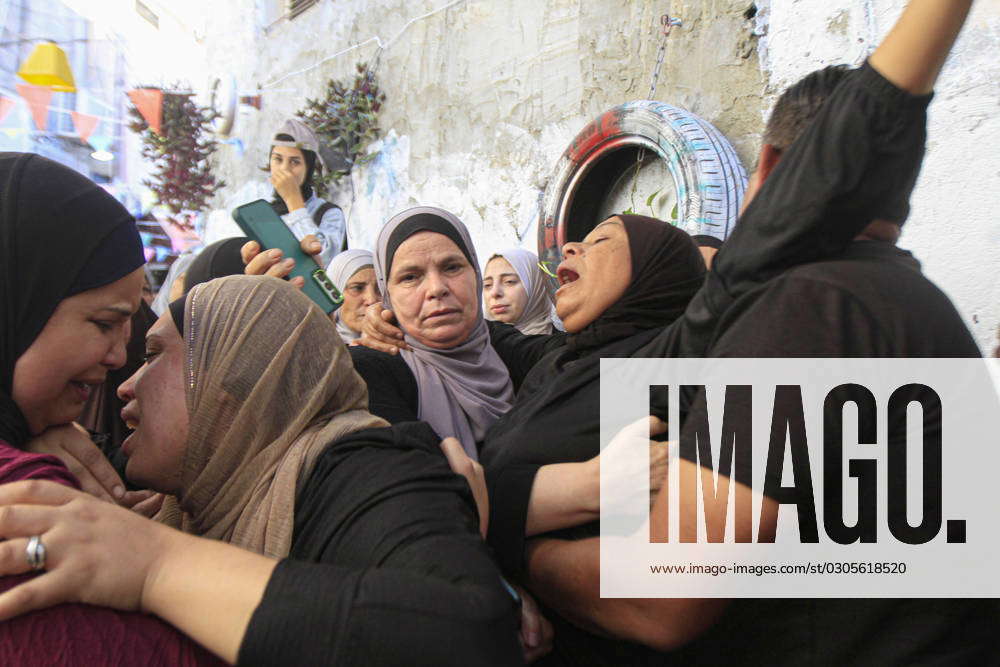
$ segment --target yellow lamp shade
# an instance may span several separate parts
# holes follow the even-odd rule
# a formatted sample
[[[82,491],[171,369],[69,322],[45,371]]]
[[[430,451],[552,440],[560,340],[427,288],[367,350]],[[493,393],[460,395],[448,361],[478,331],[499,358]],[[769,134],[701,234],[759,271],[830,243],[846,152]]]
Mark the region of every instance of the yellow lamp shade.
[[[45,42],[37,45],[29,56],[22,64],[17,74],[24,80],[31,84],[51,87],[53,91],[64,92],[76,92],[74,78],[65,52],[53,42]]]

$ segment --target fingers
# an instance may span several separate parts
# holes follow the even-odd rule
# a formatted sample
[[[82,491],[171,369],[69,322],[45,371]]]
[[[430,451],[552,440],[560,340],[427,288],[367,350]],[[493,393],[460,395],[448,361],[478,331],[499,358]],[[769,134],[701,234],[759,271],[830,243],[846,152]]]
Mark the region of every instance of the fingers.
[[[0,567],[15,564],[18,559],[26,560],[25,550],[11,554],[9,544],[19,538],[27,538],[34,535],[42,535],[51,527],[55,519],[56,508],[47,506],[18,504],[9,506],[0,507],[0,536],[9,541],[0,544],[4,549],[4,559],[0,561]],[[19,572],[3,570],[3,574],[11,574]]]
[[[162,508],[165,498],[164,494],[157,493],[151,497],[139,502],[132,506],[132,510],[138,514],[147,518],[152,518]]]
[[[663,420],[656,416],[650,415],[648,418],[649,432],[651,436],[655,435],[659,435],[666,432],[667,428],[667,424]]]
[[[32,578],[7,591],[0,595],[0,623],[16,616],[33,611],[46,608],[68,600],[66,582],[67,576],[59,572],[48,572],[40,576]]]
[[[241,247],[240,253],[242,261],[244,265],[248,265],[260,252],[260,245],[255,241],[249,241]]]
[[[7,506],[22,504],[59,506],[76,499],[88,497],[83,493],[64,485],[50,481],[37,479],[14,482],[0,485],[0,508]],[[4,535],[0,526],[0,536]]]
[[[19,537],[0,542],[0,575],[9,576],[30,573],[32,569],[27,560],[27,548],[30,537]]]
[[[371,348],[392,355],[398,354],[399,349],[397,346],[377,341],[363,334],[356,342],[357,345]]]
[[[533,648],[537,647],[540,641],[541,619],[538,609],[533,599],[522,590],[521,623],[520,631],[522,642],[527,648]]]
[[[459,440],[453,437],[448,437],[441,441],[440,446],[452,470],[458,474],[466,475],[471,472],[471,460],[466,453]]]
[[[129,491],[125,493],[120,503],[123,507],[132,508],[137,504],[156,495],[157,492],[150,490],[140,490],[136,491]]]
[[[301,240],[300,245],[302,251],[308,255],[314,256],[320,253],[322,246],[314,234],[308,234]]]
[[[270,276],[277,278],[285,278],[295,268],[295,259],[289,258],[280,261],[272,265],[264,274]]]
[[[73,470],[73,466],[69,466],[71,470],[77,477],[85,491],[97,497],[115,502],[121,499],[125,492],[124,484],[114,468],[101,451],[84,431],[80,437],[67,439],[64,443],[65,451],[79,463],[79,470]]]
[[[290,259],[282,260],[283,252],[279,249],[269,249],[255,256],[245,267],[244,273],[248,275],[268,275],[280,278],[287,276],[294,266],[294,260]]]
[[[391,311],[383,309],[382,303],[373,303],[367,308],[362,325],[362,344],[395,355],[395,349],[410,349],[403,339],[403,332],[391,323],[395,321],[395,315]]]
[[[537,646],[525,651],[525,656],[526,662],[530,663],[535,661],[551,652],[553,647],[554,631],[551,623],[544,617],[540,616],[540,621],[539,642]]]

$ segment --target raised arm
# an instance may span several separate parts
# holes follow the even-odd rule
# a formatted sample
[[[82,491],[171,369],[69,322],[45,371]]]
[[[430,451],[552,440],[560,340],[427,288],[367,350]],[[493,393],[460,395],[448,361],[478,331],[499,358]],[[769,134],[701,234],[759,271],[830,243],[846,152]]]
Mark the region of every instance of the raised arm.
[[[898,87],[912,94],[919,95],[931,92],[943,65],[965,21],[973,0],[911,0],[893,28],[869,59],[870,64],[883,76]]]

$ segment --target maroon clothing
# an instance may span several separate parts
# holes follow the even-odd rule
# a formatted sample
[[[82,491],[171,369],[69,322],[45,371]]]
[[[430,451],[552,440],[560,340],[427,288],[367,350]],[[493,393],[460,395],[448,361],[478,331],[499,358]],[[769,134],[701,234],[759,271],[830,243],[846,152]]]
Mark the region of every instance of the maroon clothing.
[[[80,489],[80,485],[74,476],[57,457],[48,455],[36,454],[20,450],[0,439],[0,484],[16,481],[31,479],[40,479],[54,481],[76,489]]]
[[[81,604],[62,604],[51,608],[29,613],[0,623],[0,665],[41,665],[52,666],[61,665],[220,665],[224,663],[169,625],[149,615]],[[0,484],[29,479],[49,480],[79,489],[79,484],[74,475],[54,456],[35,454],[18,450],[0,439]],[[0,576],[0,593],[38,575]]]

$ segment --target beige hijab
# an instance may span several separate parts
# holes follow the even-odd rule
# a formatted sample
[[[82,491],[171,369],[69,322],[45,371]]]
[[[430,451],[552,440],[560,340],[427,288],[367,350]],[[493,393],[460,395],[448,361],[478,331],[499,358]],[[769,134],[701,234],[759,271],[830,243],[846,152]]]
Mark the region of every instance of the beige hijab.
[[[185,303],[186,395],[190,424],[179,497],[169,499],[156,519],[190,533],[227,542],[270,556],[286,557],[291,545],[296,493],[326,446],[343,436],[362,429],[388,426],[385,421],[367,412],[368,392],[331,320],[302,293],[284,281],[268,277],[230,276],[199,285],[192,290]]]

